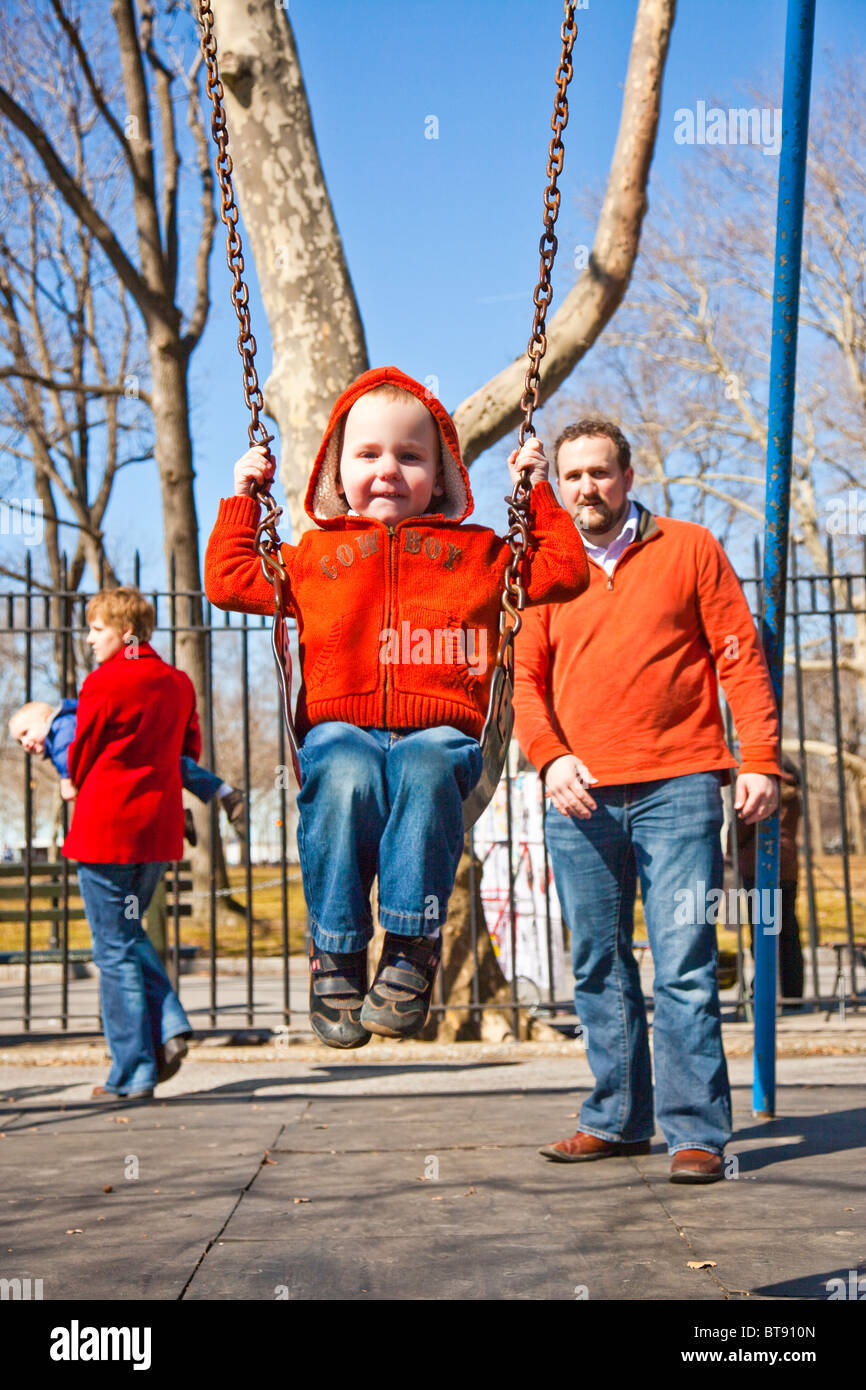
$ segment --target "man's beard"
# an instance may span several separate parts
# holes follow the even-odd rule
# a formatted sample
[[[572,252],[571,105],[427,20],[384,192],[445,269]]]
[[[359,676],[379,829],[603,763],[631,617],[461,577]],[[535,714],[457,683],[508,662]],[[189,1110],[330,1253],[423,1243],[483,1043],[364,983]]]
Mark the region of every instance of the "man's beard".
[[[611,530],[622,517],[627,509],[627,502],[617,513],[602,499],[600,498],[592,504],[579,506],[575,518],[575,524],[581,532],[588,535],[597,534],[604,534]]]

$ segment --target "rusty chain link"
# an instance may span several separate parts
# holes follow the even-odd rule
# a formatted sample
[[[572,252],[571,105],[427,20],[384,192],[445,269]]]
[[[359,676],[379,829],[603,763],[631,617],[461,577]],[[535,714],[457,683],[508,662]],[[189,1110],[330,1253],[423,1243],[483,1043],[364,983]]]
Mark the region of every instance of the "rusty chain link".
[[[575,0],[565,0],[561,35],[563,46],[556,77],[557,88],[551,125],[553,132],[550,144],[547,171],[549,181],[544,194],[544,229],[540,242],[540,277],[533,296],[535,308],[532,330],[527,350],[529,361],[520,406],[524,416],[519,429],[518,444],[522,448],[528,434],[535,436],[531,418],[538,404],[541,362],[546,352],[546,313],[552,298],[551,276],[558,243],[554,230],[560,206],[560,193],[557,183],[564,161],[562,134],[568,120],[567,89],[573,73],[571,57],[577,31],[574,18]],[[511,556],[505,571],[500,622],[500,640],[495,664],[502,667],[513,655],[512,642],[522,623],[521,613],[525,605],[525,595],[520,572],[523,554],[528,540],[528,516],[531,491],[529,467],[522,468],[511,494],[504,499],[508,505],[509,527],[505,537],[511,549]]]
[[[211,131],[217,150],[215,164],[220,190],[220,216],[226,228],[227,263],[233,277],[231,296],[239,324],[237,344],[242,361],[244,398],[250,413],[248,432],[250,447],[257,445],[267,446],[273,438],[259,417],[264,405],[255,362],[256,341],[251,331],[248,288],[244,279],[244,257],[238,222],[239,211],[234,197],[232,177],[232,161],[228,151],[228,135],[224,101],[224,89],[219,75],[211,0],[199,0],[199,18],[202,30],[201,48],[207,71],[206,90],[212,104]],[[256,540],[265,575],[274,585],[278,603],[283,600],[277,578],[282,582],[286,576],[275,526],[283,510],[276,505],[267,485],[256,486],[255,494],[265,508],[265,515],[257,530]]]
[[[211,132],[216,148],[215,165],[220,191],[220,216],[226,228],[227,262],[233,277],[231,296],[239,324],[237,344],[242,361],[244,398],[250,413],[248,432],[250,447],[258,445],[267,447],[273,438],[259,417],[264,404],[255,363],[256,341],[251,331],[248,288],[244,279],[244,259],[232,179],[232,161],[228,151],[228,136],[223,87],[219,74],[213,16],[210,0],[199,0],[198,6],[201,29],[201,49],[206,67],[206,89],[212,105]],[[274,586],[275,614],[272,632],[272,647],[280,683],[284,718],[297,771],[297,747],[290,710],[291,669],[285,620],[283,586],[287,577],[276,526],[282,512],[272,495],[268,483],[254,485],[252,495],[262,504],[264,511],[256,529],[255,543],[266,579]]]

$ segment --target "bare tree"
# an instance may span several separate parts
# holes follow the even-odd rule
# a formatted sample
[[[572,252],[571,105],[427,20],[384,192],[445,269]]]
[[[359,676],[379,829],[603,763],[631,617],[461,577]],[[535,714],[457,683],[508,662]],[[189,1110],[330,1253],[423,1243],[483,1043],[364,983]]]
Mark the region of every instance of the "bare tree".
[[[189,628],[201,624],[198,530],[194,500],[187,375],[191,355],[201,337],[209,309],[208,260],[214,228],[213,183],[194,67],[187,71],[157,44],[155,6],[142,0],[112,0],[112,45],[93,23],[93,11],[51,0],[49,18],[42,6],[21,5],[4,29],[0,111],[19,138],[19,148],[39,165],[87,244],[91,277],[100,277],[109,266],[142,320],[145,332],[150,378],[147,402],[150,408],[162,497],[166,557],[175,556],[177,588],[190,592]],[[178,87],[185,99],[197,157],[199,224],[190,307],[186,316],[181,305],[180,222],[181,168],[175,110]],[[123,190],[108,209],[100,205],[75,153],[85,130],[98,133],[123,179]],[[53,55],[55,67],[65,75],[56,88],[74,92],[81,103],[70,128],[57,122],[56,92],[47,90],[37,67],[19,60],[23,52]],[[195,629],[178,634],[179,661],[192,677],[201,703],[204,695],[204,641]],[[129,236],[127,218],[131,216],[135,235]]]
[[[102,549],[100,531],[116,471],[136,457],[121,446],[132,394],[148,413],[146,423],[159,473],[167,566],[184,598],[177,603],[177,661],[192,679],[208,733],[198,527],[194,499],[188,389],[189,364],[210,312],[208,265],[215,225],[211,155],[200,95],[198,31],[187,9],[169,0],[159,12],[152,0],[112,0],[110,11],[73,0],[23,1],[0,22],[0,108],[20,176],[49,189],[56,229],[55,263],[73,270],[74,288],[57,310],[66,320],[69,345],[61,361],[59,342],[40,354],[38,328],[28,298],[27,265],[5,260],[6,283],[0,286],[8,348],[6,383],[22,435],[51,526],[58,523],[60,495],[81,535],[72,564],[73,578],[87,560],[98,577]],[[192,857],[199,885],[210,874],[210,817],[199,815],[199,847]],[[101,477],[96,483],[92,406],[102,412]],[[225,884],[221,842],[213,846],[218,883]],[[132,392],[120,372],[141,358]],[[184,161],[178,120],[184,113],[189,130]],[[57,582],[57,547],[54,543],[52,579]]]
[[[9,126],[0,127],[0,198],[7,212],[0,233],[0,420],[6,433],[4,493],[12,491],[12,472],[19,478],[31,468],[43,535],[38,550],[51,584],[56,671],[66,675],[66,695],[77,688],[75,647],[71,643],[63,660],[64,628],[69,627],[69,610],[58,594],[78,591],[88,565],[92,575],[109,585],[120,582],[103,543],[102,525],[119,470],[151,457],[144,414],[150,397],[142,387],[143,347],[123,285],[101,259],[91,231],[67,213],[52,184],[24,155]],[[85,158],[85,140],[91,133],[75,86],[55,64],[45,63],[42,76],[60,117],[58,124],[69,132],[72,174],[95,206],[109,206],[118,192],[117,170],[108,165],[97,174]],[[64,536],[72,540],[71,559],[64,563]]]

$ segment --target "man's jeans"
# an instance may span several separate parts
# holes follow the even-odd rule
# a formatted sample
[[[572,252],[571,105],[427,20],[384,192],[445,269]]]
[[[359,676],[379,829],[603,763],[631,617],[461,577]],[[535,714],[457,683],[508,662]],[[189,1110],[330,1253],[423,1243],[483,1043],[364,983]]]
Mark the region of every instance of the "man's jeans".
[[[310,927],[316,947],[335,954],[363,950],[373,934],[370,895],[374,875],[379,875],[378,912],[380,924],[389,932],[406,936],[435,935],[445,921],[463,844],[462,801],[481,776],[482,756],[478,741],[448,725],[409,732],[357,727],[338,720],[313,725],[299,750],[303,784],[298,797],[298,845]]]
[[[223,779],[197,764],[193,759],[183,755],[180,759],[180,764],[183,787],[205,804],[209,803],[223,783]]]
[[[93,943],[93,961],[99,968],[103,1027],[113,1062],[105,1087],[120,1094],[150,1089],[158,1083],[156,1049],[175,1034],[191,1031],[191,1026],[157,953],[140,923],[166,865],[156,862],[136,864],[78,863],[78,879]]]
[[[730,1089],[722,1045],[716,967],[716,930],[705,909],[706,895],[723,884],[723,865],[720,838],[722,811],[719,774],[707,772],[641,783],[590,789],[598,807],[587,820],[566,816],[548,804],[546,835],[563,916],[571,931],[576,1013],[586,1031],[587,1056],[597,1083],[580,1113],[580,1129],[604,1139],[628,1142],[650,1139],[653,1134],[653,1096],[646,1013],[632,944],[636,881],[639,876],[647,931],[655,969],[653,1031],[657,1118],[671,1152],[694,1147],[720,1154],[731,1135]]]

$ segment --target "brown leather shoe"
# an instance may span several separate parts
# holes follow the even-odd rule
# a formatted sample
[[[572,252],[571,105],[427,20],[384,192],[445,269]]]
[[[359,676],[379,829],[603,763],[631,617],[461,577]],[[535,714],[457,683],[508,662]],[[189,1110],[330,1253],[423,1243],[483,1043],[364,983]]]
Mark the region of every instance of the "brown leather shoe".
[[[548,1159],[559,1162],[580,1162],[619,1156],[627,1156],[650,1153],[650,1141],[626,1142],[616,1142],[605,1140],[579,1130],[574,1136],[542,1148],[538,1152]]]
[[[698,1149],[683,1149],[674,1154],[671,1162],[670,1181],[676,1183],[710,1183],[720,1180],[723,1176],[721,1155]]]

